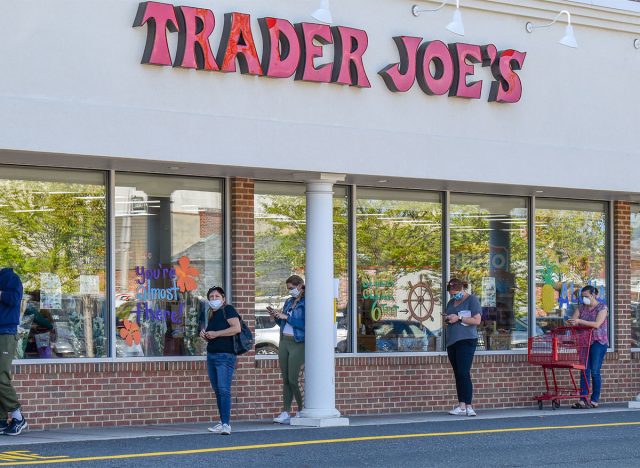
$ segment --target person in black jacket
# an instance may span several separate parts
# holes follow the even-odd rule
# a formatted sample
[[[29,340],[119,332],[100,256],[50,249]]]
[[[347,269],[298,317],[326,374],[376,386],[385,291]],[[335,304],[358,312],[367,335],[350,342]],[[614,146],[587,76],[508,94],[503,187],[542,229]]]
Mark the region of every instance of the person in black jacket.
[[[207,341],[207,365],[210,382],[216,396],[216,400],[220,417],[220,423],[207,429],[211,432],[223,435],[231,435],[230,421],[232,400],[231,393],[231,387],[236,364],[236,356],[233,341],[233,337],[241,332],[240,317],[234,307],[226,303],[225,291],[219,287],[209,288],[207,295],[209,308],[208,315],[208,321],[206,329],[200,332],[200,336]]]
[[[10,268],[2,268],[0,272],[0,408],[4,416],[11,414],[10,422],[0,417],[0,430],[6,435],[19,435],[28,425],[21,412],[21,406],[12,384],[11,367],[18,340],[17,329],[20,319],[20,309],[23,293],[22,283],[18,275]]]

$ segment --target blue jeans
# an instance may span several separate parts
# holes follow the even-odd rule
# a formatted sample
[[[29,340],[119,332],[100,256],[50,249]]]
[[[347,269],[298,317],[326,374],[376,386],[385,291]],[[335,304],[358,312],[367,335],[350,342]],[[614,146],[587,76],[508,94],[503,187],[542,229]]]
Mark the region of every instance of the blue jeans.
[[[584,375],[581,375],[581,396],[586,397],[588,394],[587,382],[592,381],[592,392],[591,401],[598,403],[600,398],[601,386],[601,376],[600,372],[603,361],[607,351],[608,347],[598,342],[593,342],[590,347],[588,361],[585,372],[586,376],[586,382]]]
[[[473,390],[473,386],[471,378],[471,369],[477,345],[477,339],[466,339],[458,341],[447,348],[448,357],[453,369],[455,377],[458,402],[464,403],[468,405],[472,404]]]
[[[236,363],[236,355],[225,353],[207,353],[207,361],[208,375],[214,392],[216,396],[217,406],[222,424],[229,424],[231,412],[231,386]]]

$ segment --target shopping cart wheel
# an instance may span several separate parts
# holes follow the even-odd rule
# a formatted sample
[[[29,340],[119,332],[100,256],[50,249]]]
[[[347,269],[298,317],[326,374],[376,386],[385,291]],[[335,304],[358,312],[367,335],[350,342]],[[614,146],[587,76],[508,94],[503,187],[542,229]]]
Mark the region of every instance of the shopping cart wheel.
[[[552,400],[552,409],[554,410],[560,408],[560,401],[558,400]]]
[[[538,409],[541,410],[543,409],[543,402],[542,400],[538,400]]]

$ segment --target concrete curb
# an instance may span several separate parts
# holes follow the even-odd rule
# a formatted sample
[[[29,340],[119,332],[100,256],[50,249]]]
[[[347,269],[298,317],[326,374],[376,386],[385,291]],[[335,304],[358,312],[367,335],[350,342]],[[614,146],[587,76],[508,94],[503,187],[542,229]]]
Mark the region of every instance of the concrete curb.
[[[207,428],[210,424],[192,424],[161,425],[134,427],[79,428],[35,431],[26,431],[19,436],[12,437],[6,436],[0,438],[0,446],[33,445],[75,442],[128,439],[136,438],[182,436],[207,434]],[[638,409],[630,408],[625,404],[604,405],[597,409],[577,410],[562,407],[556,410],[549,408],[541,410],[528,408],[522,409],[477,410],[479,415],[473,418],[452,416],[445,413],[425,413],[359,416],[349,416],[350,427],[400,424],[433,423],[448,421],[458,421],[508,419],[560,416],[580,413],[581,414],[632,412],[640,410],[640,401]],[[242,421],[232,424],[233,433],[297,430],[311,428],[275,424],[270,420],[248,422]]]

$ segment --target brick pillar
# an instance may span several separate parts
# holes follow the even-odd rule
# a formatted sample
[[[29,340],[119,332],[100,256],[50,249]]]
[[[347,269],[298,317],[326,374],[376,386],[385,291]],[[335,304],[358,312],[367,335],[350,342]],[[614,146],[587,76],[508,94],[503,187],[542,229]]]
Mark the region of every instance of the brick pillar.
[[[614,239],[613,243],[615,302],[614,307],[615,339],[615,346],[620,360],[626,361],[630,359],[631,337],[631,302],[630,253],[631,243],[630,203],[626,201],[614,201]]]
[[[254,180],[242,178],[232,178],[230,182],[231,228],[231,259],[232,303],[249,327],[255,333],[255,292],[254,237]],[[233,416],[244,419],[255,417],[256,385],[255,353],[251,352],[239,357],[233,388]]]

